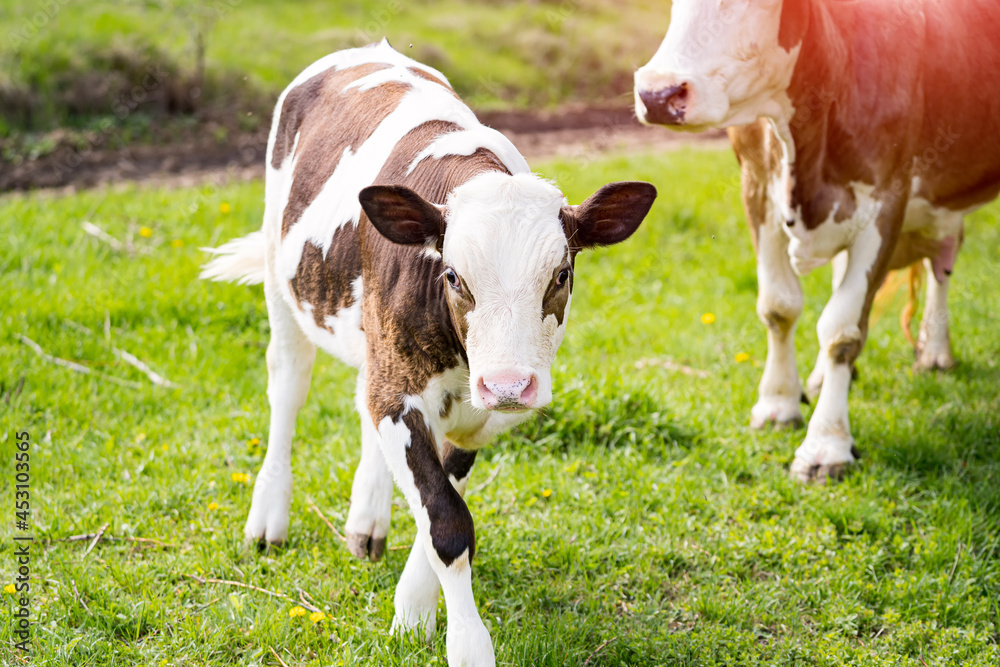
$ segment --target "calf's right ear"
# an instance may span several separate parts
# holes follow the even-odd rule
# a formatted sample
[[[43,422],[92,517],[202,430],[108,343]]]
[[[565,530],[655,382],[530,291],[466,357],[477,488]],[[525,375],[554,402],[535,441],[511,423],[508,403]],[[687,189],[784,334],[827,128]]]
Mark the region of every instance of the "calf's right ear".
[[[614,182],[605,185],[581,204],[574,206],[563,206],[560,215],[570,248],[578,250],[595,246],[615,244],[625,240],[634,233],[649,211],[657,195],[655,187],[648,182]]]
[[[408,188],[394,185],[376,186],[363,188],[359,194],[359,201],[365,213],[378,231],[387,239],[397,244],[412,245],[416,244],[432,246],[440,248],[443,238],[445,227],[443,208],[430,203]]]

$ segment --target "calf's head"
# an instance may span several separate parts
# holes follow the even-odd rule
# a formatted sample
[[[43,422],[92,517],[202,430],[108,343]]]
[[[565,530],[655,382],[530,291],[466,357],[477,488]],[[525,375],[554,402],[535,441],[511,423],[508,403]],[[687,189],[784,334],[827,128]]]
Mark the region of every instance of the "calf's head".
[[[784,99],[808,24],[810,0],[673,0],[671,20],[665,39],[650,61],[635,73],[635,103],[637,116],[643,123],[668,125],[693,131],[749,123],[762,116],[778,117],[787,113],[787,103]]]
[[[623,182],[606,185],[580,205],[568,206],[561,192],[551,184],[531,174],[509,175],[495,171],[478,175],[454,190],[444,206],[434,205],[403,186],[370,186],[358,195],[368,219],[383,236],[396,243],[425,246],[426,253],[442,261],[441,281],[454,325],[469,359],[471,405],[492,410],[519,411],[543,407],[552,400],[551,365],[563,337],[570,307],[575,253],[585,248],[622,242],[636,230],[657,196],[654,186],[644,182]]]

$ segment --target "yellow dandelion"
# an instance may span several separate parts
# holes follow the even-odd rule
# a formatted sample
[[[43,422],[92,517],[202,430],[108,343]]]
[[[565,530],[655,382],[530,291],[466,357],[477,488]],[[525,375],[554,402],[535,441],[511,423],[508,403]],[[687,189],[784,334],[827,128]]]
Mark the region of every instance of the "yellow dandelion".
[[[257,446],[261,443],[260,442],[259,438],[253,437],[255,438],[250,439],[249,444],[253,446]]]
[[[288,614],[289,618],[295,618],[304,616],[306,614],[306,610],[300,606],[296,606],[289,610]]]
[[[240,483],[248,483],[250,478],[247,473],[235,472],[237,473],[233,473],[231,477],[233,482]]]
[[[549,498],[552,494],[552,490],[548,488],[546,488],[542,490],[542,496],[546,498]]]
[[[320,622],[326,619],[326,614],[320,611],[317,611],[310,614],[309,619],[315,624]]]
[[[208,504],[207,509],[210,511],[214,511],[218,509],[219,507],[218,503],[217,503],[213,501]]]
[[[750,355],[745,352],[739,352],[735,357],[736,363],[744,363],[750,359]]]
[[[6,594],[13,595],[16,593],[16,589],[14,584],[7,584],[3,589]]]
[[[167,444],[163,444],[161,448],[163,452],[169,452],[169,447]]]
[[[231,210],[231,205],[227,202],[221,202],[219,209],[221,213],[226,214],[230,213],[232,209]]]
[[[154,231],[150,228],[144,226],[140,228],[139,233],[142,237],[147,238],[151,237]]]
[[[182,248],[184,245],[184,241],[181,239],[174,239],[171,243],[172,247],[177,248]]]
[[[705,313],[701,316],[701,322],[704,324],[710,324],[714,323],[715,319],[715,315],[709,312]]]

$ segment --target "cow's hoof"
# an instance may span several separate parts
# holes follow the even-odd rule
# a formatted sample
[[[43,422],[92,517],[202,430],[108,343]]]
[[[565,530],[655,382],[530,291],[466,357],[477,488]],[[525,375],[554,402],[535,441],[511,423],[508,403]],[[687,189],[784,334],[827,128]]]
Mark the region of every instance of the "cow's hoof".
[[[244,529],[244,537],[247,545],[265,548],[270,545],[281,545],[287,540],[289,525],[289,513],[291,497],[292,479],[291,470],[286,472],[266,474],[263,470],[256,480],[251,506]]]
[[[468,667],[495,667],[496,663],[494,651],[490,635],[481,621],[478,617],[460,625],[456,622],[449,622],[447,633],[447,654],[449,667],[455,666]]]
[[[369,559],[374,562],[379,561],[382,557],[386,547],[387,539],[385,536],[381,537],[373,537],[367,534],[353,533],[348,533],[346,540],[349,551],[356,557],[362,560]]]
[[[751,428],[760,429],[771,426],[778,428],[800,428],[804,423],[800,407],[801,400],[784,397],[761,397],[757,404],[751,409]]]
[[[825,483],[829,481],[840,481],[846,475],[860,455],[851,438],[828,435],[826,436],[808,436],[797,452],[789,471],[792,476],[803,483]]]
[[[956,365],[949,346],[934,346],[928,345],[917,349],[914,369],[919,372],[932,371],[937,370],[946,371],[951,369]]]

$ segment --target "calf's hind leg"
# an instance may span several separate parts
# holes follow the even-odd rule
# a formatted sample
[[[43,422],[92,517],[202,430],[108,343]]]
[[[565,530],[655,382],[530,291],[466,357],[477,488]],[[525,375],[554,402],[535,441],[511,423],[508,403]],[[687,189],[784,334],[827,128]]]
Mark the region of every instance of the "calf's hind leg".
[[[353,481],[350,507],[345,527],[348,548],[353,555],[363,560],[369,558],[373,561],[380,560],[385,550],[391,518],[391,507],[393,487],[393,479],[381,451],[378,432],[373,424],[367,406],[365,373],[363,369],[358,376],[356,395],[356,406],[361,418],[361,456]]]
[[[256,479],[251,506],[244,531],[247,541],[263,544],[283,542],[287,538],[292,487],[291,448],[297,414],[304,403],[308,392],[312,368],[315,360],[316,349],[301,332],[289,308],[270,281],[265,281],[265,295],[271,331],[271,337],[267,352],[268,382],[267,393],[270,406],[270,424],[266,455]]]

